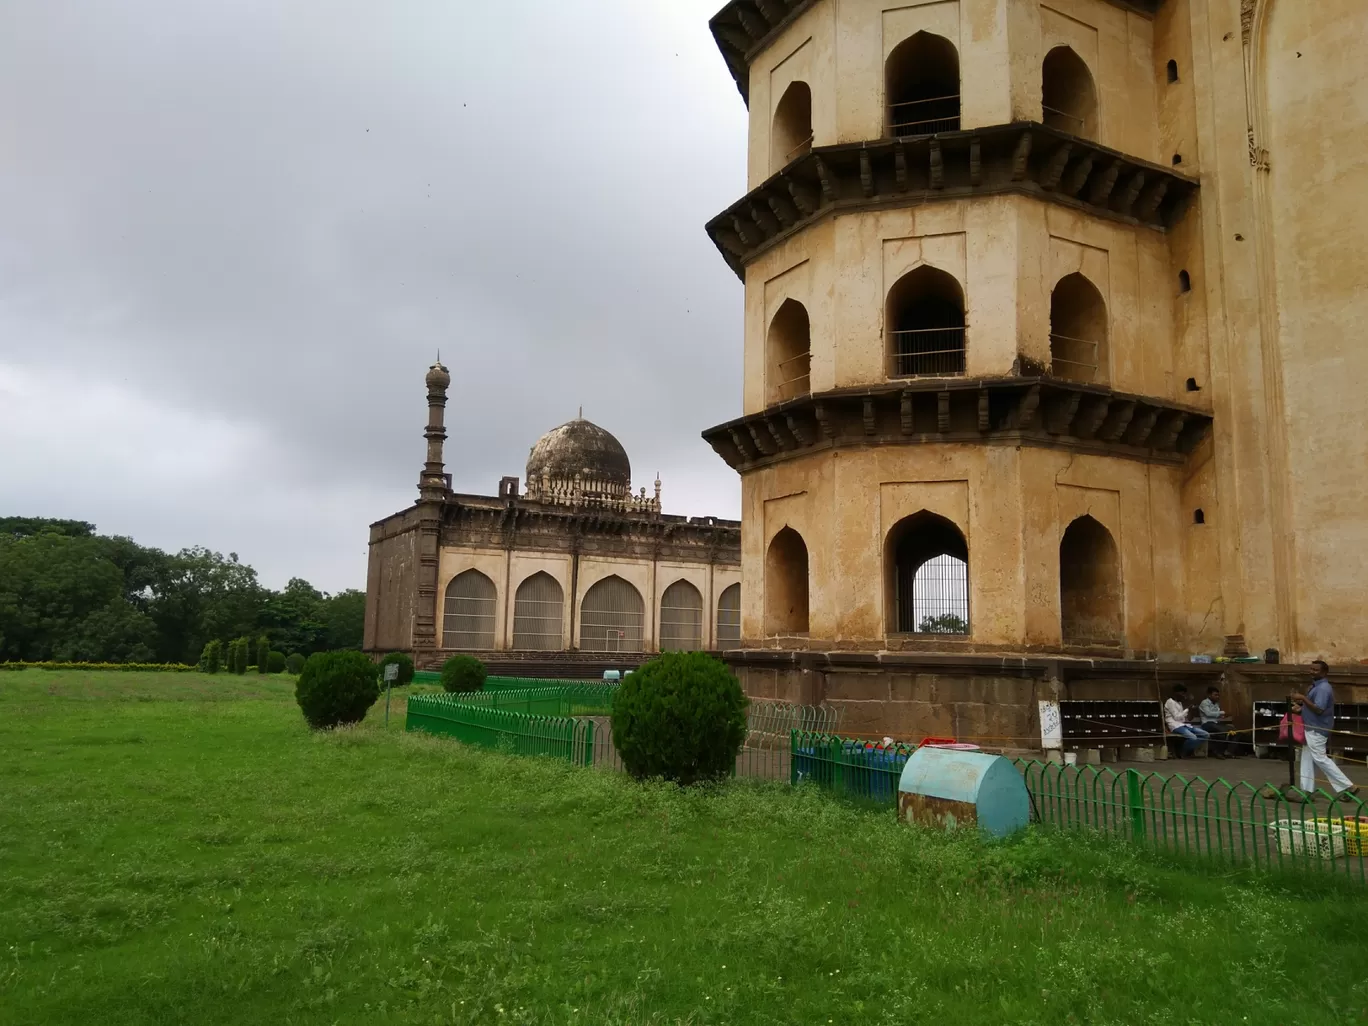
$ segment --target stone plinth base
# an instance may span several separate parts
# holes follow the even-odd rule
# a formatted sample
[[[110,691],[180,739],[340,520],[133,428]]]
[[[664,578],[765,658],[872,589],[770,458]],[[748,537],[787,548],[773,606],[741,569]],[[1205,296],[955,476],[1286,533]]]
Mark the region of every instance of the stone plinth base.
[[[1041,752],[1039,701],[1048,700],[1166,699],[1175,683],[1186,684],[1195,704],[1212,684],[1222,688],[1222,707],[1239,727],[1251,726],[1253,701],[1280,699],[1309,683],[1306,668],[1288,665],[1160,663],[1125,660],[1084,660],[1002,656],[940,655],[900,652],[829,652],[738,649],[722,653],[750,697],[813,705],[828,703],[841,709],[840,733],[853,737],[919,740],[928,736],[953,737],[1005,752]],[[1368,667],[1357,666],[1332,672],[1338,702],[1368,702]],[[1154,749],[1120,749],[1117,758],[1146,761],[1165,757],[1162,743]]]

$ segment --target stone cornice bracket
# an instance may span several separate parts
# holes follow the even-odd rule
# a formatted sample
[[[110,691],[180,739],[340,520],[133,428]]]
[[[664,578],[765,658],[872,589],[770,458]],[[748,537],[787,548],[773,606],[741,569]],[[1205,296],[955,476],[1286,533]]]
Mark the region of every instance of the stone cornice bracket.
[[[789,401],[777,407],[706,430],[702,436],[732,468],[742,472],[829,448],[962,442],[1036,446],[1169,465],[1181,465],[1208,432],[1212,420],[1208,413],[1158,398],[1120,394],[1093,386],[1049,377],[1033,378],[1006,377],[986,379],[911,379],[873,388],[834,390]]]
[[[1025,195],[1111,220],[1163,231],[1177,222],[1199,185],[1196,179],[1039,124],[1019,123],[957,132],[822,147],[795,160],[707,223],[706,229],[729,266],[743,279],[746,264],[807,226],[835,213],[883,209],[901,204],[1007,193]]]

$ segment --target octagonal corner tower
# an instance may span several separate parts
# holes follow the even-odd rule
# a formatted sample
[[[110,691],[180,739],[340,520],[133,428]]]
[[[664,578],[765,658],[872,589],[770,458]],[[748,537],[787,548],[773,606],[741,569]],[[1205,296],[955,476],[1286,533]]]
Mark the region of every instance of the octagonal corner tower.
[[[1183,0],[969,0],[732,0],[712,20],[712,30],[750,110],[747,193],[706,225],[712,240],[745,285],[742,416],[703,435],[743,479],[742,635],[748,646],[1170,656],[1254,647],[1356,659],[1368,653],[1368,586],[1332,565],[1335,545],[1368,540],[1367,477],[1306,484],[1308,503],[1295,501],[1316,442],[1295,427],[1317,402],[1291,367],[1334,358],[1368,372],[1368,356],[1337,352],[1334,332],[1367,307],[1327,254],[1294,231],[1297,197],[1278,199],[1256,136],[1329,116],[1283,95],[1288,83],[1269,77],[1268,47],[1315,40],[1324,63],[1302,68],[1338,98],[1337,117],[1362,120],[1368,105],[1351,103],[1368,30],[1332,31],[1354,4],[1333,0],[1297,21],[1266,0],[1245,0],[1246,20]],[[1321,170],[1318,188],[1347,204],[1342,216],[1365,229],[1341,250],[1350,264],[1368,270],[1364,168],[1368,144],[1335,131],[1357,161]],[[1277,273],[1350,309],[1322,324],[1289,316]],[[1300,246],[1322,273],[1270,271],[1277,245]],[[1368,444],[1345,439],[1360,470],[1368,470]],[[1327,604],[1310,568],[1343,604]],[[1247,132],[1245,107],[1264,113]]]

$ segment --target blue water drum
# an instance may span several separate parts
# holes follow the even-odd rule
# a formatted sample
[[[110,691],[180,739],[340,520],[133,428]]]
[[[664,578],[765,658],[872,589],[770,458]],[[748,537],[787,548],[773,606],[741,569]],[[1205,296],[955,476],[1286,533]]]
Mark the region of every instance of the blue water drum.
[[[1022,775],[1008,758],[973,751],[962,751],[924,746],[912,753],[903,769],[899,783],[898,807],[900,820],[948,830],[974,828],[990,836],[1003,837],[1022,829],[1029,821],[1030,801]]]

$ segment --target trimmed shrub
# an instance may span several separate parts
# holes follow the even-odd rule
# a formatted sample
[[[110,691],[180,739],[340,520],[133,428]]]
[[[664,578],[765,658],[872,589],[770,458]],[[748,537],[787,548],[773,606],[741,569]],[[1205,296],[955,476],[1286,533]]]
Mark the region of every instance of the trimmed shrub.
[[[444,662],[441,671],[442,687],[448,692],[476,692],[482,690],[487,674],[485,665],[477,658],[467,655],[455,655]]]
[[[217,674],[221,668],[221,643],[217,639],[207,642],[202,651],[198,666],[199,671],[210,674]]]
[[[296,684],[296,699],[309,725],[317,730],[360,722],[379,695],[375,665],[362,653],[355,651],[314,653],[306,661]]]
[[[56,671],[78,670],[83,671],[154,672],[191,672],[199,669],[198,665],[174,663],[139,663],[135,662],[117,663],[59,661],[44,661],[30,662],[17,661],[0,663],[0,669],[19,671],[29,669]]]
[[[283,672],[286,668],[287,659],[284,653],[277,651],[270,651],[267,658],[268,672],[272,674],[277,674]]]
[[[385,666],[396,663],[399,667],[398,676],[393,686],[405,686],[412,682],[415,670],[413,661],[407,654],[396,652],[385,655],[378,664],[378,671],[383,687]]]
[[[285,662],[285,672],[296,675],[301,672],[305,662],[305,658],[301,653],[295,652],[287,656]]]
[[[646,662],[640,669],[625,678],[614,698],[612,716],[613,739],[625,767],[637,779],[660,777],[684,785],[725,777],[733,773],[736,756],[745,738],[747,700],[735,676],[718,660],[701,652],[666,652]]]
[[[236,647],[233,668],[234,672],[239,675],[244,675],[248,667],[250,642],[245,636],[234,641]]]
[[[269,672],[269,663],[270,647],[268,639],[263,636],[256,641],[255,662],[259,674],[265,674]]]

